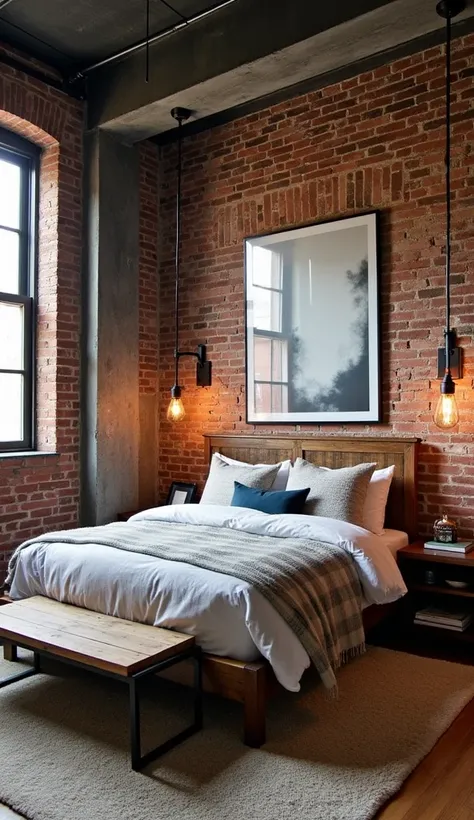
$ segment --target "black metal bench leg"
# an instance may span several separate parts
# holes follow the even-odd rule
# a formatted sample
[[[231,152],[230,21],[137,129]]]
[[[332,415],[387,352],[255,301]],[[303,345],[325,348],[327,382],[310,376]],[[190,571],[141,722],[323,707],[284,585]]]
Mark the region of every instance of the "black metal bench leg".
[[[0,680],[0,689],[5,687],[11,684],[32,676],[40,672],[40,655],[35,652],[34,655],[34,664],[33,666],[6,679]]]
[[[129,696],[130,700],[129,705],[130,729],[131,759],[132,769],[136,771],[142,766],[141,749],[140,724],[140,710],[137,686],[137,681],[132,677],[129,681]]]
[[[202,655],[200,647],[196,647],[194,657],[193,655],[194,671],[194,722],[195,732],[202,728],[203,722],[203,699],[202,676]]]
[[[191,653],[194,663],[194,720],[192,724],[177,734],[142,756],[141,751],[139,693],[138,688],[139,681],[144,677],[156,674],[153,670],[140,673],[128,680],[130,696],[130,740],[132,769],[136,771],[140,770],[150,762],[167,752],[202,728],[203,719],[202,710],[202,674],[201,651],[198,647]]]

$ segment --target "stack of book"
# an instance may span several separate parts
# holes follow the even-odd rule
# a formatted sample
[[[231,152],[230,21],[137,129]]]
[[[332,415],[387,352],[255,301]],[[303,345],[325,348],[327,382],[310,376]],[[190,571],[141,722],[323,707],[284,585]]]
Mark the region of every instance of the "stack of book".
[[[474,613],[467,611],[461,611],[445,610],[433,607],[428,607],[418,610],[415,614],[414,623],[417,624],[462,632],[471,624],[474,619]]]
[[[459,541],[452,543],[439,542],[430,540],[424,543],[424,548],[428,550],[439,550],[444,552],[448,552],[465,554],[474,549],[474,541]]]

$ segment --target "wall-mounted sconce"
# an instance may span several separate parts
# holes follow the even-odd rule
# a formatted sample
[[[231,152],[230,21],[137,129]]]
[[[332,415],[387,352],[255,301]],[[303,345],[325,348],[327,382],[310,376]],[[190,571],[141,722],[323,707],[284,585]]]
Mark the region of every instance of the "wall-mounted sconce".
[[[196,375],[196,385],[203,387],[211,386],[212,380],[212,365],[206,356],[206,346],[198,343],[196,352],[179,350],[179,291],[180,251],[181,207],[181,135],[182,123],[188,119],[191,113],[187,108],[172,108],[171,114],[178,123],[178,156],[177,179],[176,216],[175,267],[175,348],[174,352],[175,360],[175,382],[171,390],[171,398],[167,412],[167,419],[171,421],[178,421],[184,419],[185,411],[181,397],[182,389],[179,383],[179,359],[185,356],[192,356],[197,358]]]
[[[444,333],[445,341],[444,347],[438,349],[438,378],[442,379],[440,387],[440,394],[433,417],[436,425],[442,429],[448,429],[453,427],[458,423],[459,414],[455,396],[455,385],[453,379],[462,377],[462,351],[456,345],[456,332],[450,328],[450,271],[451,249],[450,245],[451,219],[450,155],[451,125],[450,119],[451,61],[451,20],[465,9],[465,0],[440,0],[436,7],[436,11],[446,22],[446,72],[445,76],[446,134],[445,172],[446,186],[446,274],[445,279],[446,301],[446,324]]]

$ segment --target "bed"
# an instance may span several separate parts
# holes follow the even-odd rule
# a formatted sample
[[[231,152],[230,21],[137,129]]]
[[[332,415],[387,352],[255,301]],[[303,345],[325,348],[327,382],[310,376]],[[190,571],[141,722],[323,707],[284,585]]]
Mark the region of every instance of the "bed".
[[[265,740],[265,701],[278,682],[288,689],[298,690],[297,682],[307,664],[307,657],[284,623],[270,620],[276,615],[266,603],[256,599],[263,625],[274,632],[272,642],[276,648],[268,661],[260,660],[254,646],[246,646],[247,631],[240,627],[238,607],[234,612],[219,606],[221,589],[213,592],[211,578],[193,569],[185,578],[176,575],[176,565],[170,565],[170,575],[166,580],[166,596],[171,596],[173,588],[179,593],[173,604],[173,621],[151,618],[145,603],[135,591],[140,586],[139,575],[149,571],[151,560],[141,555],[131,565],[129,556],[116,555],[115,577],[106,584],[103,578],[110,579],[110,550],[105,546],[102,551],[91,543],[76,551],[77,566],[61,564],[64,544],[50,545],[49,566],[46,554],[40,550],[30,556],[30,563],[25,562],[23,584],[20,571],[12,589],[13,597],[43,594],[100,611],[192,632],[194,625],[179,612],[180,583],[188,589],[198,582],[210,596],[208,605],[204,605],[200,590],[200,603],[203,611],[215,609],[213,622],[206,632],[203,618],[195,629],[201,629],[206,650],[204,669],[207,689],[244,704],[244,740],[248,745],[260,746]],[[386,550],[392,552],[416,534],[416,439],[307,437],[283,436],[264,438],[253,436],[205,436],[207,463],[215,453],[252,464],[272,464],[301,457],[308,462],[334,469],[371,461],[381,468],[396,465],[386,510],[385,526],[391,530],[386,539]],[[384,615],[384,606],[369,606],[364,613],[364,623],[371,626]],[[212,632],[216,623],[223,624],[233,641],[223,644]],[[177,520],[200,511],[193,504],[171,511]],[[117,595],[121,572],[123,577],[132,579],[129,590]],[[226,579],[225,599],[235,594],[235,579]],[[48,574],[48,583],[35,588],[30,579],[44,577]],[[278,645],[285,648],[284,663],[278,664]],[[157,519],[168,516],[167,509],[155,512]],[[92,600],[89,593],[95,585],[104,595],[96,591]],[[56,584],[55,573],[61,573],[61,583]],[[255,644],[266,655],[261,643],[255,639]],[[118,599],[122,608],[114,610],[114,604]],[[232,657],[223,656],[225,646]],[[159,582],[153,578],[148,585]],[[101,570],[109,575],[100,577]],[[208,510],[216,515],[220,510]],[[218,654],[210,651],[215,646]]]

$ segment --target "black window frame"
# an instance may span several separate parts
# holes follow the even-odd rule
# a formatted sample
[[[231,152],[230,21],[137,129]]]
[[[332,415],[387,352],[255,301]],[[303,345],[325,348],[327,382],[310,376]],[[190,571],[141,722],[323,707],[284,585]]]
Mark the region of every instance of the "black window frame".
[[[19,370],[0,368],[1,373],[18,373],[24,376],[23,410],[23,438],[16,441],[0,441],[0,455],[13,452],[33,451],[35,446],[35,421],[36,368],[35,363],[37,276],[38,197],[39,164],[41,151],[35,144],[0,127],[0,159],[16,163],[21,169],[20,220],[19,229],[12,229],[7,226],[0,225],[3,230],[11,230],[19,235],[19,294],[13,294],[0,291],[0,302],[23,305],[24,309],[24,357],[23,368]]]

